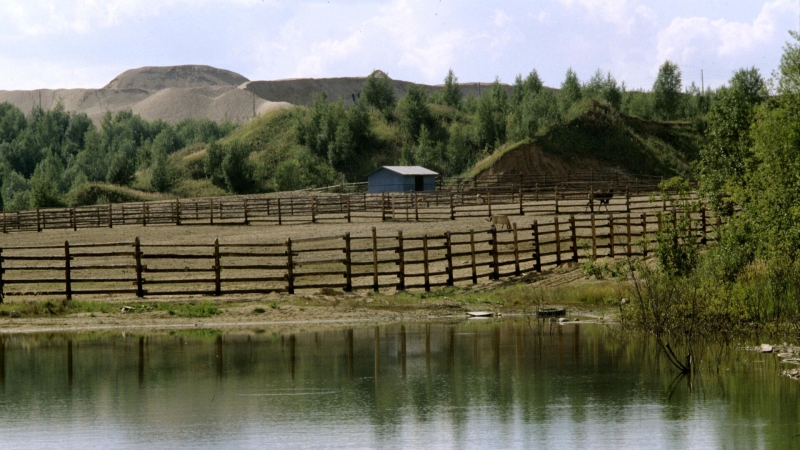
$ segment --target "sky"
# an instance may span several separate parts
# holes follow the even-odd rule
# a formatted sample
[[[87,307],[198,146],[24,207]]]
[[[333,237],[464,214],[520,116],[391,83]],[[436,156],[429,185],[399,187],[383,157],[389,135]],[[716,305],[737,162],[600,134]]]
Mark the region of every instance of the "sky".
[[[306,1],[272,0],[0,0],[0,90],[74,88],[101,88],[124,70],[146,66],[202,64],[234,71],[252,80],[365,76],[379,68],[392,78],[427,84],[440,84],[450,68],[461,82],[490,82],[497,78],[508,84],[536,69],[546,86],[559,87],[569,67],[585,82],[598,70],[610,73],[630,89],[651,89],[660,65],[669,59],[681,67],[684,83],[716,87],[726,83],[736,69],[755,66],[767,78],[777,69],[784,44],[791,39],[788,31],[800,29],[800,0],[652,0],[342,0]]]

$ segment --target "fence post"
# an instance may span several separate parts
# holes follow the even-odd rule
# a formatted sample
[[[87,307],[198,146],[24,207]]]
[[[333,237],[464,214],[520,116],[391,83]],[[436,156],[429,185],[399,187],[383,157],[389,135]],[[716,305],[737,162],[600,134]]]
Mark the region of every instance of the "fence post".
[[[37,232],[41,232],[42,231],[41,220],[40,209],[37,205],[36,211],[37,227]]]
[[[351,251],[351,245],[350,232],[346,232],[344,236],[345,243],[345,247],[344,251],[345,255],[345,271],[346,285],[344,289],[345,292],[352,292],[352,268],[351,264],[352,260]]]
[[[626,240],[627,248],[627,257],[630,258],[631,256],[631,220],[630,213],[626,213],[626,222],[627,242]]]
[[[447,269],[448,273],[447,286],[454,286],[453,262],[452,255],[452,244],[451,235],[449,231],[445,232],[446,240],[446,256],[448,267]],[[451,195],[451,202],[452,200],[452,193]]]
[[[5,208],[3,208],[3,212],[2,219],[3,223],[2,225],[4,234],[7,233],[6,222],[6,212]]]
[[[77,220],[75,210],[75,208],[71,208],[70,211],[70,216],[72,227],[73,227],[73,231],[77,231]],[[4,216],[5,218],[5,213]],[[5,231],[5,226],[4,229]]]
[[[609,214],[608,222],[609,226],[609,235],[610,257],[614,258],[615,254],[615,244],[614,225],[614,221],[613,214]]]
[[[559,266],[561,265],[561,249],[560,228],[559,223],[558,216],[554,216],[554,233],[555,237],[556,255],[556,265]]]
[[[513,235],[514,249],[515,271],[516,276],[521,274],[519,258],[519,253],[518,234],[517,225],[515,221],[513,224]]]
[[[629,213],[630,213],[630,191],[629,186],[626,185],[625,191],[626,205],[626,212]]]
[[[385,197],[385,193],[381,193],[381,213],[382,221],[385,221],[386,219]]]
[[[539,238],[538,221],[534,220],[532,224],[533,235],[534,239],[535,263],[535,270],[540,273],[542,269],[541,263],[540,246]]]
[[[312,197],[310,201],[311,201],[311,209],[312,223],[316,223],[316,207],[315,202],[316,204],[315,198]]]
[[[347,223],[351,223],[351,197],[349,194],[346,200],[346,215]]]
[[[497,237],[497,229],[493,224],[490,230],[491,235],[492,247],[493,268],[492,279],[495,280],[499,280],[499,261]]]
[[[487,198],[488,212],[488,216],[491,217],[492,217],[492,210],[491,195],[489,191],[487,189],[487,195],[486,193]]]
[[[524,215],[523,204],[523,189],[521,185],[520,184],[519,193],[519,213],[520,215]]]
[[[372,237],[372,245],[373,267],[373,288],[374,292],[379,292],[378,271],[378,259],[377,240],[377,236],[376,227],[373,226],[371,229]]]
[[[250,224],[249,219],[248,202],[248,199],[244,197],[243,201],[244,217],[244,222],[245,226]]]
[[[142,204],[142,226],[146,226],[147,224],[147,207],[146,202],[143,201]]]
[[[646,213],[641,213],[642,225],[642,256],[645,257],[647,256],[647,246],[648,242],[647,231],[647,222]]]
[[[558,189],[558,185],[555,185],[554,195],[555,205],[555,214],[558,215],[559,213],[559,201],[558,203],[559,198]]]
[[[398,230],[398,269],[398,283],[397,290],[401,291],[405,289],[405,269],[404,256],[403,235],[402,230]]]
[[[450,196],[450,220],[455,220],[454,198],[454,195],[451,191]]]
[[[578,255],[577,236],[576,223],[574,214],[570,216],[571,239],[572,249],[572,261],[578,263]]]
[[[211,198],[209,199],[210,217],[209,215],[210,224],[213,224],[214,222],[214,203],[213,198]]]
[[[475,246],[474,233],[473,229],[470,229],[470,240],[471,258],[471,262],[472,280],[473,284],[477,284],[477,270],[476,261]]]
[[[294,294],[294,285],[293,266],[293,262],[292,243],[291,238],[288,238],[286,242],[287,266],[287,272],[286,276],[287,282],[287,292],[290,294]]]
[[[139,237],[137,236],[134,242],[134,249],[135,265],[136,275],[137,297],[144,297],[143,282],[143,270],[141,258],[142,254],[141,252],[140,241]]]
[[[429,264],[428,251],[428,246],[427,233],[423,235],[423,256],[424,278],[424,283],[425,291],[428,292],[430,291]]]
[[[701,213],[701,244],[705,245],[707,243],[706,228],[707,223],[706,214],[706,210],[704,206],[700,211]]]
[[[278,218],[278,225],[282,225],[282,216],[281,201],[280,197],[277,198]]]
[[[592,261],[596,260],[597,256],[596,232],[595,215],[595,213],[591,213],[591,225],[592,247]]]
[[[65,241],[64,247],[65,267],[65,291],[67,300],[72,300],[71,272],[71,259],[69,246],[68,241]]]
[[[0,248],[0,304],[4,304],[4,284],[3,279],[4,269],[2,268],[3,264],[3,260],[2,255],[3,248],[1,246]]]
[[[219,246],[219,238],[217,237],[214,242],[214,257],[215,265],[214,263],[215,277],[215,296],[221,296],[221,266]]]
[[[415,193],[414,196],[415,219],[415,221],[419,221],[419,212],[418,207],[419,209],[419,203],[418,194]]]

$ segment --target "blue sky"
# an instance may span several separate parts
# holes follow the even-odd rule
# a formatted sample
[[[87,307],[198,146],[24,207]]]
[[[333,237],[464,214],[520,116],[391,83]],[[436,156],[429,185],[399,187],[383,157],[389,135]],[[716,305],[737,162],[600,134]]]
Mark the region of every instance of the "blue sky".
[[[739,68],[755,66],[767,77],[777,68],[784,43],[790,39],[787,31],[800,29],[800,0],[740,1],[696,0],[645,1],[625,0],[509,0],[501,1],[469,0],[361,0],[304,2],[285,0],[1,0],[0,5],[0,90],[48,88],[100,88],[125,69],[147,66],[205,64],[237,72],[252,80],[313,77],[366,76],[374,69],[383,69],[393,78],[425,83],[440,83],[451,67],[462,82],[500,80],[507,83],[535,68],[548,86],[558,86],[571,66],[585,82],[597,69],[608,71],[630,88],[650,88],[660,65],[668,58],[682,67],[684,84],[698,83],[703,69],[706,86],[720,86]]]

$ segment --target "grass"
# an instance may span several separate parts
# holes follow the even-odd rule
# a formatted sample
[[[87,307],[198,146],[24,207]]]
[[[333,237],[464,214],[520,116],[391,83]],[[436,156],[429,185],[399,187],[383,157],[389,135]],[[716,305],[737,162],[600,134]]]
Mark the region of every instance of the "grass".
[[[108,203],[116,203],[133,202],[165,200],[175,198],[169,195],[142,191],[126,187],[96,182],[85,184],[76,189],[71,190],[68,194],[68,203],[73,206],[88,205],[98,204],[98,200]]]
[[[28,301],[0,304],[0,317],[7,317],[11,315],[12,311],[16,311],[21,317],[33,317],[62,316],[81,313],[95,316],[99,313],[107,314],[120,312],[122,306],[100,301],[70,300],[55,301],[49,300],[47,301]],[[223,311],[214,302],[208,301],[200,302],[174,302],[136,303],[128,305],[131,309],[129,313],[141,313],[155,311],[164,311],[171,315],[179,317],[208,317],[219,314]]]

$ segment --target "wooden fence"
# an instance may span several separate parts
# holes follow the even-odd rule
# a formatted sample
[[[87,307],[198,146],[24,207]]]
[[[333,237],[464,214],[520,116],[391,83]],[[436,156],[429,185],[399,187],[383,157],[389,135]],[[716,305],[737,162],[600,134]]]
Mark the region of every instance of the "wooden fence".
[[[453,220],[471,217],[489,217],[493,215],[542,215],[577,214],[589,211],[600,212],[598,202],[588,202],[589,193],[600,186],[555,186],[549,190],[540,190],[535,184],[532,188],[503,193],[475,193],[439,191],[431,193],[341,194],[328,194],[276,197],[243,196],[100,205],[71,208],[43,208],[30,211],[3,212],[0,225],[3,233],[55,229],[69,229],[111,227],[123,225],[184,224],[240,224],[263,223],[278,225],[290,224],[395,221]],[[648,194],[655,192],[655,186],[642,184],[617,190],[609,205],[602,205],[607,212],[630,213],[658,209],[667,210],[671,205],[659,196],[654,203]]]
[[[423,289],[492,280],[535,272],[570,261],[575,262],[589,258],[646,256],[665,220],[675,220],[675,213],[652,213],[573,216],[534,220],[529,227],[456,231],[435,235],[405,236],[401,230],[394,234],[379,234],[374,226],[369,235],[355,236],[349,234],[289,239],[282,242],[255,242],[243,244],[225,244],[217,240],[207,244],[148,244],[138,240],[123,242],[37,246],[7,246],[0,248],[0,302],[5,295],[54,296],[134,294],[138,297],[168,295],[211,295],[282,292],[291,294],[304,290],[332,289],[351,290]],[[714,239],[721,220],[710,221],[704,209],[691,219],[691,234],[703,244]]]

